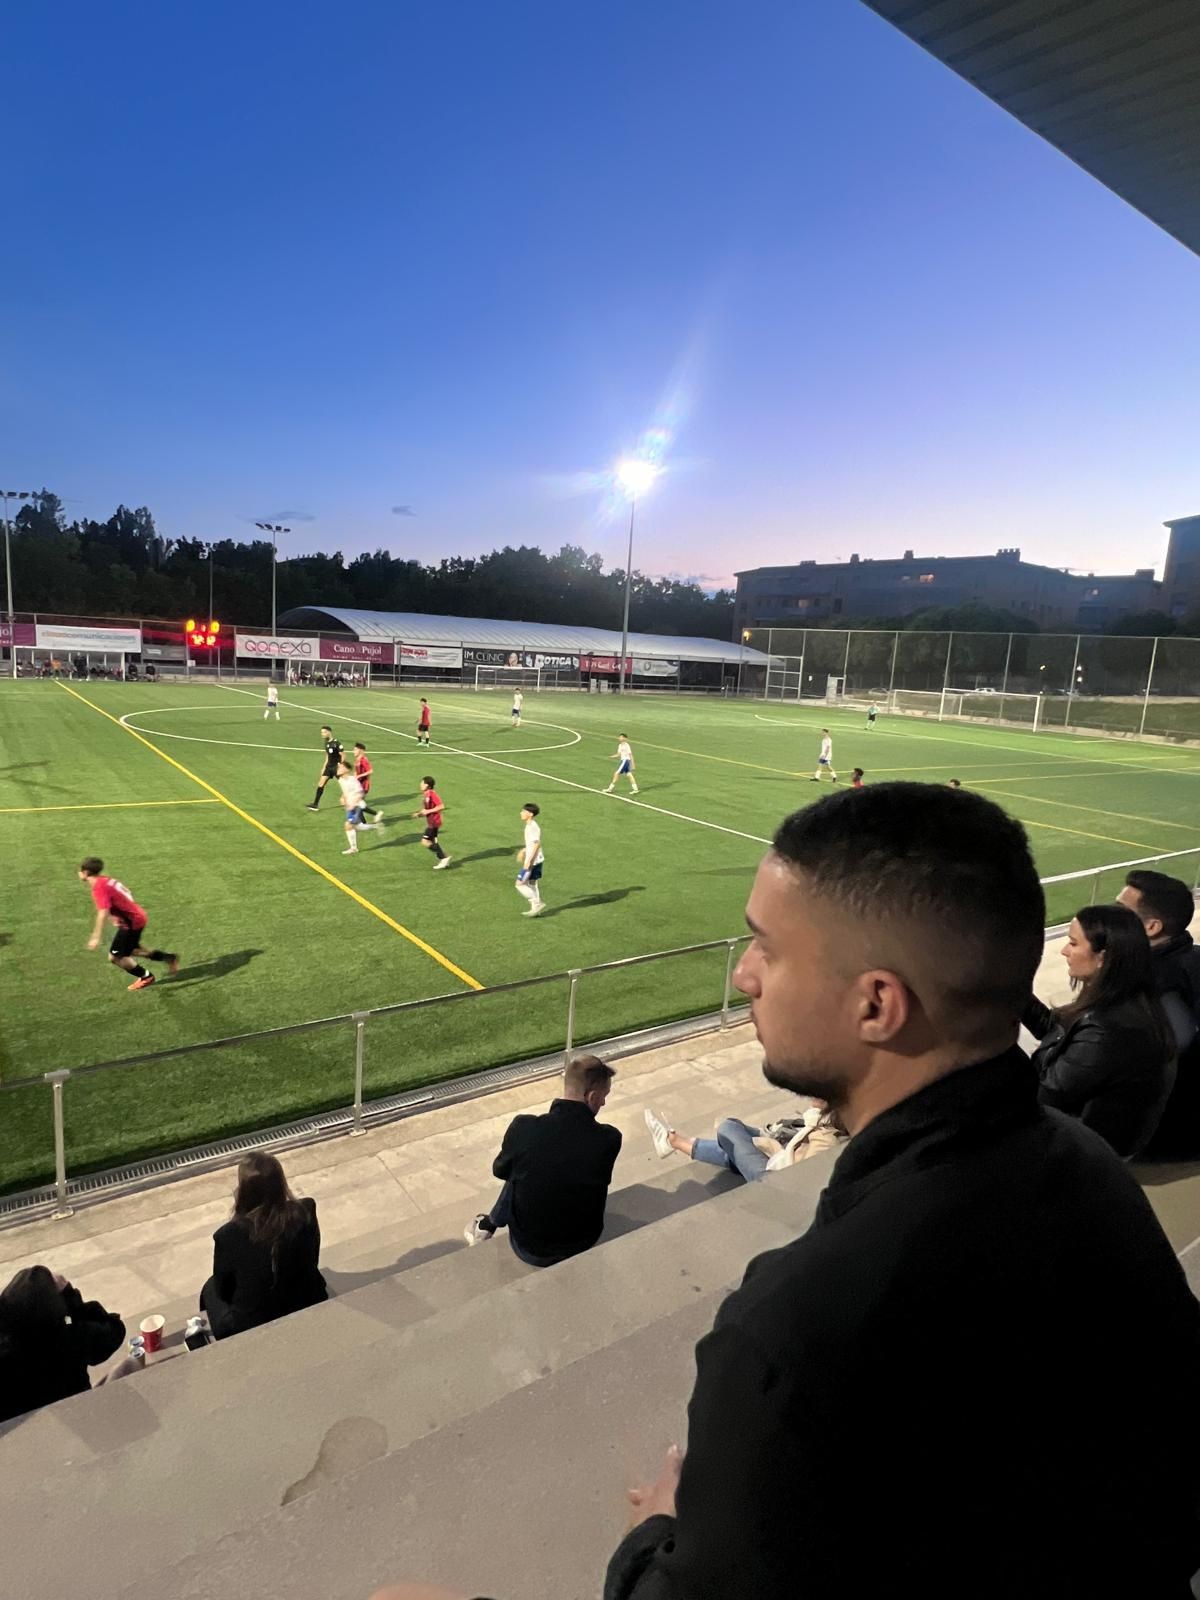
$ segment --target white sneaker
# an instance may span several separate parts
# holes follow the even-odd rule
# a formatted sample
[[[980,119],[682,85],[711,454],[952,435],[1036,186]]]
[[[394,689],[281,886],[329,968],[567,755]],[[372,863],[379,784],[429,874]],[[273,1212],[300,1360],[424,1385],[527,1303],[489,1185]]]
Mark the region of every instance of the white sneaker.
[[[449,865],[453,858],[447,854],[439,861],[435,863],[433,870],[439,870],[443,869]]]
[[[644,1112],[645,1123],[651,1135],[656,1154],[661,1158],[669,1157],[673,1152],[669,1137],[670,1129],[650,1108],[646,1108]]]
[[[535,917],[541,914],[544,909],[544,904],[537,904],[521,914],[526,917]]]
[[[344,855],[351,855],[359,853],[357,846],[353,846],[346,849],[341,853]]]
[[[635,784],[632,788],[631,793],[636,796],[639,792],[638,787]]]
[[[487,1229],[481,1225],[486,1221],[486,1214],[478,1214],[464,1230],[464,1237],[468,1246],[474,1246],[479,1243],[491,1240],[494,1236],[494,1231]]]

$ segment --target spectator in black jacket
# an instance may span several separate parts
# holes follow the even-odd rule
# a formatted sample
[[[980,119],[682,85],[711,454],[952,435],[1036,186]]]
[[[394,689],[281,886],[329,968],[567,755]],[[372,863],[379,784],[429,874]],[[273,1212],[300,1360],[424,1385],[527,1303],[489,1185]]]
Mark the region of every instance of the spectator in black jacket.
[[[607,1194],[623,1138],[616,1128],[596,1121],[610,1090],[615,1071],[594,1055],[580,1055],[565,1069],[563,1093],[542,1116],[519,1115],[509,1124],[492,1174],[505,1184],[490,1213],[477,1216],[464,1232],[470,1245],[490,1240],[496,1231],[507,1226],[513,1252],[530,1266],[547,1267],[593,1247],[603,1231]]]
[[[1175,1077],[1175,1044],[1155,984],[1149,940],[1140,919],[1126,907],[1114,904],[1084,907],[1071,922],[1063,952],[1077,997],[1069,1006],[1053,1009],[1032,998],[1022,1020],[1040,1042],[1033,1056],[1041,1102],[1077,1118],[1100,1134],[1122,1158],[1134,1157],[1147,1145],[1161,1120]]]
[[[92,1387],[87,1369],[109,1359],[121,1345],[126,1331],[122,1319],[95,1301],[85,1303],[79,1290],[42,1264],[20,1270],[0,1294],[0,1423]]]
[[[633,1492],[635,1525],[609,1564],[606,1600],[1103,1600],[1185,1600],[1200,1559],[1200,1308],[1143,1194],[1122,1164],[1091,1131],[1038,1105],[1036,1078],[1016,1038],[1043,946],[1043,897],[1021,825],[979,794],[896,782],[830,796],[786,820],[758,873],[746,913],[754,937],[738,967],[773,1085],[828,1101],[850,1136],[805,1236],[754,1261],[697,1349],[686,1458],[670,1455],[654,1487]],[[498,1491],[495,1514],[512,1520],[514,1505]]]
[[[1175,1039],[1178,1054],[1191,1044],[1200,1026],[1200,955],[1188,930],[1195,912],[1194,892],[1181,880],[1153,870],[1132,870],[1117,900],[1138,915],[1151,945],[1153,977]]]
[[[314,1199],[294,1199],[279,1161],[268,1153],[252,1152],[239,1163],[232,1218],[214,1233],[214,1270],[201,1292],[200,1303],[218,1340],[327,1300],[327,1287],[319,1270],[320,1232]]]

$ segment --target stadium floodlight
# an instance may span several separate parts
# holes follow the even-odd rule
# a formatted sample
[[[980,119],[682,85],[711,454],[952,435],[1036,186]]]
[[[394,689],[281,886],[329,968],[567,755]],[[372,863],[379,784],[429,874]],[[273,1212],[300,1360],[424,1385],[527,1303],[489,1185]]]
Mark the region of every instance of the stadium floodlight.
[[[271,637],[273,642],[276,636],[276,580],[277,558],[277,535],[290,534],[292,530],[288,527],[265,522],[255,521],[255,527],[272,534],[272,590],[271,613]],[[274,661],[272,657],[272,677],[274,674]]]
[[[630,502],[630,518],[623,604],[622,639],[618,679],[618,690],[623,693],[625,687],[628,647],[634,525],[637,499],[651,488],[661,469],[650,461],[635,457],[624,459],[617,464],[613,475]]]
[[[13,632],[10,641],[10,654],[12,677],[17,677],[17,658],[15,640],[15,617],[13,605],[13,595],[10,544],[9,500],[25,501],[33,497],[34,491],[16,491],[0,490],[0,497],[4,504],[3,518],[6,579],[6,596],[7,620]]]

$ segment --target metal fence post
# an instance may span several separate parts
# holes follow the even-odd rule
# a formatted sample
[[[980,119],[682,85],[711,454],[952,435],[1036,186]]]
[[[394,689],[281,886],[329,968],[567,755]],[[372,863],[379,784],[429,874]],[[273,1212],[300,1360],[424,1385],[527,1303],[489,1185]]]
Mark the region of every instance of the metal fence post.
[[[69,1070],[61,1069],[44,1074],[44,1080],[50,1084],[52,1089],[53,1123],[54,1128],[56,1205],[53,1214],[54,1218],[67,1218],[74,1212],[67,1202],[67,1185],[63,1097],[63,1086],[71,1074]]]
[[[1067,702],[1064,720],[1064,727],[1069,727],[1071,710],[1077,686],[1078,664],[1082,635],[1076,634],[1075,639],[1075,650],[1067,692]]]
[[[1151,657],[1148,671],[1139,727],[1139,737],[1144,734],[1146,720],[1156,660],[1157,648],[1159,640],[1157,635],[1153,640]]]
[[[362,1117],[364,1079],[365,1029],[370,1012],[358,1012],[351,1014],[355,1025],[355,1065],[353,1119],[349,1137],[362,1136],[365,1132]]]
[[[568,1003],[564,1055],[564,1066],[570,1066],[573,1055],[577,993],[581,969],[570,969],[568,973],[569,981]]]
[[[727,1028],[729,1024],[733,974],[735,966],[737,940],[732,938],[727,941],[727,955],[720,1023],[721,1030]]]
[[[888,702],[886,709],[891,712],[892,708],[891,702],[894,690],[899,640],[900,634],[898,629],[894,634],[894,638],[887,694]]]

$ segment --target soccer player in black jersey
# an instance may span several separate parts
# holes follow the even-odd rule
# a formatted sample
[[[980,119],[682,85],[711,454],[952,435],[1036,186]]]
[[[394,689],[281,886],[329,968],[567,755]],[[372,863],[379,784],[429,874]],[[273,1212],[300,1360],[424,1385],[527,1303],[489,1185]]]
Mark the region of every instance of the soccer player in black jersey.
[[[318,810],[323,791],[328,781],[337,776],[339,763],[343,760],[343,744],[333,737],[332,729],[324,724],[320,730],[324,748],[324,763],[316,788],[313,801],[306,808],[314,812]]]

